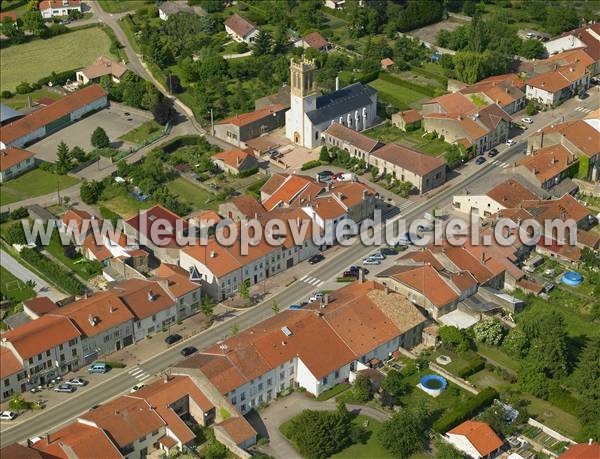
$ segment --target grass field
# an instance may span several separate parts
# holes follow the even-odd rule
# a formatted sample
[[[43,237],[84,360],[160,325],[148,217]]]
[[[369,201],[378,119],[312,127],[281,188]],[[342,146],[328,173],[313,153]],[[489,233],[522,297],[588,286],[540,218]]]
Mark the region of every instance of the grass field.
[[[0,188],[0,205],[4,205],[30,198],[51,193],[56,191],[59,184],[61,189],[65,189],[78,183],[79,179],[69,176],[63,176],[42,170],[38,168],[27,172],[14,179],[2,184]]]
[[[6,105],[17,110],[20,110],[28,107],[28,101],[30,96],[32,103],[41,98],[49,98],[55,100],[61,98],[61,95],[56,92],[46,89],[41,89],[32,92],[28,94],[16,94],[10,98],[4,98],[0,99],[1,102]]]
[[[2,12],[15,11],[18,17],[25,13],[28,2],[27,0],[2,0]]]
[[[356,425],[362,426],[367,423],[366,429],[369,433],[369,437],[366,443],[362,444],[360,443],[354,444],[331,457],[334,459],[374,458],[380,459],[393,458],[392,454],[387,451],[379,442],[377,438],[377,433],[382,429],[382,424],[379,422],[373,419],[363,415],[358,415],[353,422]]]
[[[168,184],[167,187],[184,202],[196,209],[212,209],[217,210],[219,202],[215,199],[215,195],[200,187],[193,184],[181,177],[179,177]]]
[[[0,85],[3,89],[12,90],[22,81],[35,82],[41,78],[49,75],[53,72],[59,72],[76,69],[89,65],[100,55],[117,58],[110,53],[111,42],[107,34],[97,26],[61,35],[45,40],[36,40],[24,44],[11,46],[3,50],[0,65]]]
[[[154,2],[151,0],[98,0],[103,10],[109,13],[119,13],[128,11],[132,11],[142,7],[152,5]]]
[[[377,90],[379,99],[392,105],[400,110],[411,108],[420,108],[420,102],[427,98],[422,94],[395,84],[391,82],[380,79],[377,79],[369,83],[370,86]]]
[[[35,291],[4,268],[0,266],[0,290],[4,295],[8,296],[11,300],[19,302],[36,296]]]
[[[381,125],[364,132],[369,137],[380,140],[387,143],[394,142],[427,154],[435,156],[439,156],[445,153],[449,147],[449,144],[438,138],[430,140],[423,137],[424,132],[422,129],[406,132],[390,124]]]
[[[137,144],[144,142],[149,136],[164,128],[154,120],[150,120],[145,122],[136,128],[122,135],[119,139],[126,141]]]
[[[129,218],[135,215],[138,211],[147,209],[156,204],[154,201],[150,200],[143,202],[139,201],[129,194],[125,192],[117,195],[108,200],[102,201],[101,204],[108,209],[120,215],[124,218]]]

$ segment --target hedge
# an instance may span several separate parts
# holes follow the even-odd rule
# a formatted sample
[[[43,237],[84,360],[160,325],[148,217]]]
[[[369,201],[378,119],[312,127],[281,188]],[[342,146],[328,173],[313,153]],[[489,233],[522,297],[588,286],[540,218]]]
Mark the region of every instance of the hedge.
[[[430,86],[426,86],[420,85],[406,81],[396,77],[391,74],[382,71],[379,75],[380,79],[406,88],[413,91],[420,93],[426,96],[433,97],[437,96],[437,88]]]
[[[359,82],[363,84],[366,84],[375,80],[379,78],[380,76],[380,72],[379,70],[374,72],[368,73],[359,78],[358,81]]]
[[[476,359],[472,359],[469,363],[469,365],[465,367],[460,369],[456,374],[461,378],[465,378],[485,368],[485,361],[480,358]]]
[[[196,135],[187,135],[185,136],[181,136],[174,139],[159,146],[164,152],[168,154],[172,153],[180,148],[184,146],[188,146],[197,145],[203,137]]]
[[[78,295],[85,293],[85,286],[78,280],[74,277],[72,273],[67,271],[34,249],[26,248],[21,251],[20,255],[23,259],[46,276],[49,280],[68,293]]]
[[[498,395],[495,389],[489,387],[482,390],[479,394],[463,403],[456,406],[435,422],[433,426],[434,430],[442,434],[446,432],[462,422],[476,415],[483,408],[489,406]]]
[[[242,171],[238,174],[239,178],[242,178],[251,176],[259,172],[259,168],[260,167],[256,166],[255,167],[248,169]]]
[[[68,70],[61,72],[52,74],[43,78],[39,79],[37,83],[42,86],[42,85],[46,85],[50,82],[52,82],[54,86],[59,85],[64,85],[68,80],[73,81],[76,79],[76,70]]]
[[[313,160],[307,162],[302,165],[301,170],[303,171],[311,169],[317,167],[321,165],[321,162],[318,160]]]

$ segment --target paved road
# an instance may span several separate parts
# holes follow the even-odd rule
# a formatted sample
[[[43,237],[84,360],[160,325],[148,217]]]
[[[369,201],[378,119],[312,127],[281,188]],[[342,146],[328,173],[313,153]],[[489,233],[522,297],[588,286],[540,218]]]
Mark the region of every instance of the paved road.
[[[38,296],[47,296],[53,301],[58,301],[66,297],[67,295],[50,286],[47,282],[21,264],[9,254],[3,250],[0,251],[0,265],[20,280],[24,282],[31,280],[35,282],[34,290],[37,292]]]
[[[311,294],[314,287],[304,282],[296,282],[280,293],[274,295],[253,308],[238,312],[235,317],[216,323],[208,330],[154,356],[139,366],[149,374],[159,374],[182,359],[179,350],[189,344],[203,350],[218,341],[228,337],[232,324],[236,323],[241,330],[248,328],[272,315],[271,305],[274,300],[284,308],[304,300]],[[126,373],[119,373],[111,377],[109,373],[105,382],[97,385],[96,390],[76,394],[60,405],[47,408],[44,412],[25,423],[3,430],[0,439],[2,445],[24,440],[29,437],[54,429],[76,417],[90,408],[124,392],[136,383],[136,378]],[[448,201],[454,194],[475,181],[485,180],[487,176],[498,172],[498,167],[489,163],[481,166],[476,175],[472,175],[448,187],[428,201],[409,210],[401,216],[410,221],[419,217],[434,206],[440,206]],[[333,257],[329,257],[323,262],[315,267],[310,274],[315,278],[326,281],[335,278],[344,267],[352,265],[372,251],[372,247],[367,247],[360,244],[355,244]],[[500,154],[503,161],[509,161],[522,154],[526,144],[521,143]]]

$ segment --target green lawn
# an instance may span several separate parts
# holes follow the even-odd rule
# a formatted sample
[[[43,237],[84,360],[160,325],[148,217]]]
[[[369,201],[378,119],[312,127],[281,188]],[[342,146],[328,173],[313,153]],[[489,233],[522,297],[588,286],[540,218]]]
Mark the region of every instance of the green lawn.
[[[154,4],[153,0],[98,0],[103,10],[109,13],[118,13],[136,10],[142,7],[147,6]]]
[[[505,390],[509,384],[509,383],[505,381],[499,376],[492,372],[488,370],[482,370],[467,378],[468,380],[480,389],[484,389],[490,386],[500,392]]]
[[[167,184],[168,189],[176,195],[184,202],[196,209],[212,209],[217,210],[219,203],[215,198],[215,195],[204,189],[191,183],[187,180],[181,177],[180,177]]]
[[[98,56],[102,55],[115,58],[110,52],[111,43],[108,35],[100,27],[93,27],[64,34],[45,40],[36,40],[20,45],[14,45],[2,50],[2,58],[0,64],[0,84],[3,89],[13,90],[22,81],[35,82],[41,78],[49,75],[53,72],[59,72],[81,68],[91,64]]]
[[[412,90],[381,79],[377,79],[369,83],[369,85],[378,91],[378,98],[383,101],[388,103],[394,106],[400,110],[404,110],[410,108],[420,108],[421,104],[420,102],[426,99],[427,97],[420,93]]]
[[[64,248],[57,233],[55,231],[49,245],[44,248],[46,250],[64,264],[69,269],[73,271],[84,279],[89,279],[99,272],[92,272],[92,270],[86,268],[91,268],[92,262],[86,259],[80,254],[75,259],[71,259],[64,254]]]
[[[18,302],[37,296],[35,292],[32,288],[28,286],[22,281],[17,278],[3,267],[0,266],[0,291],[13,301]]]
[[[28,1],[26,0],[2,0],[2,12],[12,11],[16,11],[19,18],[24,12],[25,14]]]
[[[364,132],[369,137],[388,143],[394,142],[429,155],[440,156],[446,152],[450,145],[440,138],[430,140],[423,137],[424,133],[422,129],[406,132],[388,123],[375,127]]]
[[[102,206],[122,216],[126,219],[135,215],[138,211],[147,209],[157,204],[152,200],[150,199],[144,202],[139,201],[127,192],[123,192],[114,196],[110,199],[101,201]]]
[[[526,409],[530,415],[549,427],[558,431],[572,438],[577,437],[581,428],[581,424],[576,417],[558,408],[550,403],[527,394],[523,394],[523,398],[530,402]]]
[[[366,429],[369,433],[369,438],[365,444],[354,444],[331,457],[335,459],[351,459],[360,458],[385,459],[394,457],[378,442],[377,433],[382,429],[382,423],[364,415],[359,415],[353,420],[354,424],[364,426],[367,422]]]
[[[506,354],[501,348],[487,345],[479,342],[477,344],[477,349],[478,353],[490,359],[495,361],[499,364],[512,370],[516,372],[519,370],[520,366],[519,362],[515,359]]]
[[[61,176],[38,168],[27,172],[5,183],[0,186],[0,204],[2,206],[26,199],[51,193],[56,191],[59,185],[61,190],[68,188],[78,183],[78,179],[74,177],[65,175]]]
[[[163,129],[163,127],[154,120],[148,120],[136,128],[122,135],[119,139],[126,141],[137,144],[141,144],[151,135]]]
[[[6,105],[17,110],[20,110],[28,107],[28,101],[30,97],[32,102],[32,103],[41,98],[49,98],[55,100],[61,98],[61,95],[53,91],[45,89],[41,89],[32,92],[28,94],[16,94],[10,98],[4,98],[0,99],[1,102]]]

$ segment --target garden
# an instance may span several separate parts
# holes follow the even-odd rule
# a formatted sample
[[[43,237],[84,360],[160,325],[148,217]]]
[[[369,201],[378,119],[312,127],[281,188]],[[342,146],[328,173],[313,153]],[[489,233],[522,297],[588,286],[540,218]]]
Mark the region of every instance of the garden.
[[[79,183],[79,179],[66,175],[60,175],[37,167],[7,182],[0,185],[0,204],[2,206],[23,200],[63,190]]]

